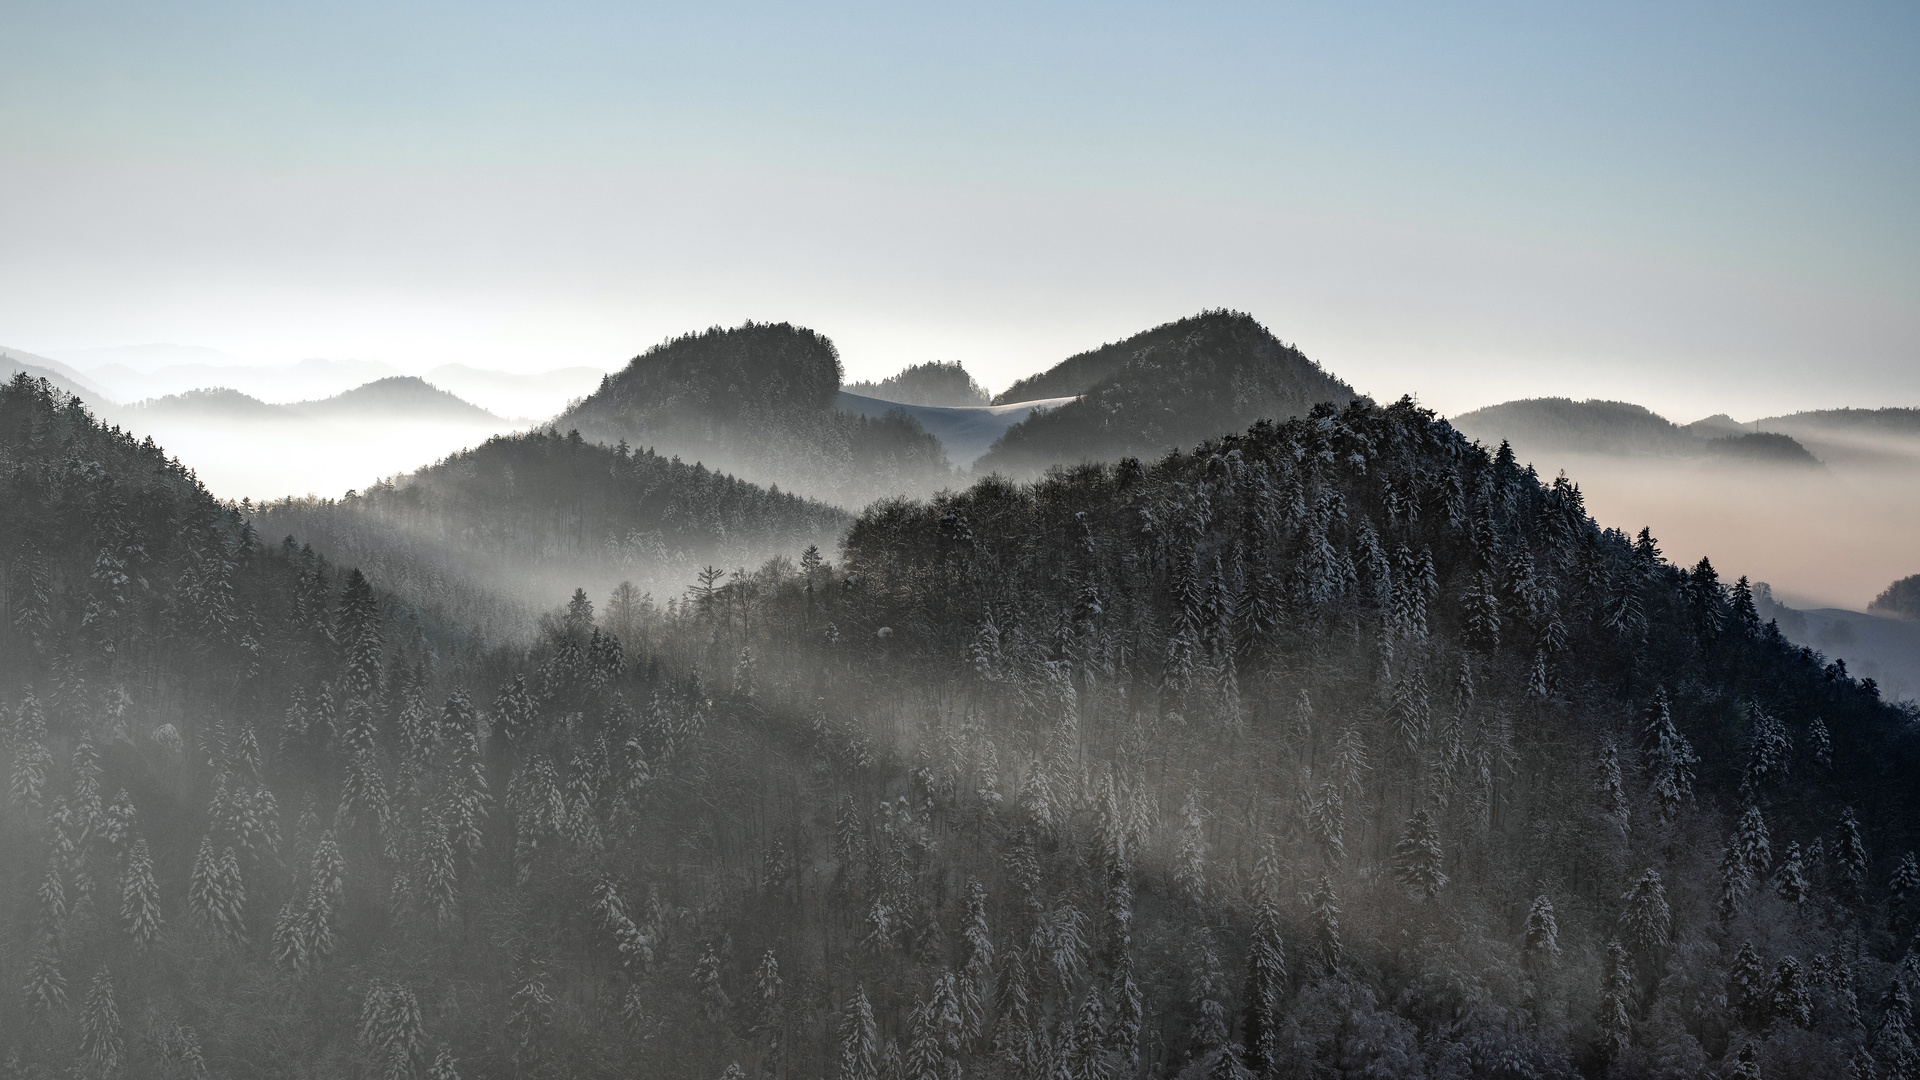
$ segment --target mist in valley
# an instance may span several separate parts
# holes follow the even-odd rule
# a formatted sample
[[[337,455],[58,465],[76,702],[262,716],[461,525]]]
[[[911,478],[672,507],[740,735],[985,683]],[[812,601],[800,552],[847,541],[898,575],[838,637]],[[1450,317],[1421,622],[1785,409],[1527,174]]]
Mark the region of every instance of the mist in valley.
[[[744,6],[182,4],[0,7],[0,516],[0,1080],[1920,1080],[1920,224],[1910,149],[1920,121],[1920,14],[1906,8],[1611,6],[1376,11],[1357,5],[899,6],[881,12]]]

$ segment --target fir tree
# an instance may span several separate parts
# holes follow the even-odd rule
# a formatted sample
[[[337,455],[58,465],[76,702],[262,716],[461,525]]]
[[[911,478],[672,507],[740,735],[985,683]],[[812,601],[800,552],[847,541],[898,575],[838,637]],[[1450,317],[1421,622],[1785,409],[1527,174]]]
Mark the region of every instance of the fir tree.
[[[863,986],[858,986],[853,1000],[843,1012],[840,1028],[840,1051],[838,1080],[880,1080],[879,1067],[878,1030],[873,1010]]]
[[[57,942],[49,935],[44,935],[29,954],[22,991],[24,1002],[30,1015],[36,1018],[43,1018],[54,1012],[65,1008],[67,1001],[66,983]]]
[[[400,984],[374,981],[363,1000],[359,1025],[359,1041],[366,1052],[374,1074],[382,1080],[413,1080],[426,1051],[424,1027],[417,999],[411,990]]]
[[[81,1015],[81,1050],[89,1074],[96,1077],[111,1077],[119,1070],[124,1050],[124,1033],[109,970],[103,966],[95,974],[89,987]]]
[[[1627,948],[1616,939],[1608,942],[1598,1019],[1603,1053],[1611,1060],[1617,1060],[1630,1045],[1632,1026],[1629,1010],[1632,991],[1632,974]]]
[[[1265,1080],[1277,1074],[1282,1058],[1278,1031],[1286,982],[1285,952],[1279,924],[1279,915],[1269,888],[1262,887],[1256,904],[1253,935],[1248,949],[1246,985],[1242,996],[1243,1010],[1242,1026],[1247,1066],[1255,1077]]]
[[[1769,1022],[1772,1000],[1772,982],[1750,940],[1742,943],[1733,960],[1727,979],[1727,1003],[1738,1023],[1750,1032],[1763,1032]]]
[[[1801,965],[1794,957],[1788,956],[1776,965],[1770,997],[1769,1007],[1772,1018],[1806,1029],[1813,1023],[1813,998]]]
[[[147,842],[144,838],[135,840],[128,854],[126,867],[123,877],[121,915],[136,951],[143,952],[149,949],[157,936],[163,920],[159,900],[159,888],[154,875]]]
[[[1649,957],[1668,945],[1671,932],[1671,917],[1664,884],[1656,870],[1649,868],[1622,898],[1625,906],[1622,916],[1622,924],[1632,948]]]
[[[1394,873],[1396,878],[1416,895],[1431,901],[1449,880],[1442,870],[1444,852],[1430,813],[1424,809],[1415,812],[1408,822],[1405,831],[1394,847]]]

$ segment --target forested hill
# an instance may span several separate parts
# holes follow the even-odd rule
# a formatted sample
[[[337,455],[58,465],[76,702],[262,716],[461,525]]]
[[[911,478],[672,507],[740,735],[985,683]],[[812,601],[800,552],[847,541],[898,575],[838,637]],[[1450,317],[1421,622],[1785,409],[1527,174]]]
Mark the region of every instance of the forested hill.
[[[666,602],[711,563],[727,569],[758,566],[771,556],[795,554],[812,544],[833,548],[852,518],[837,508],[644,450],[589,443],[578,433],[549,430],[492,439],[410,475],[375,484],[344,499],[286,499],[258,508],[258,527],[273,535],[294,533],[338,559],[362,566],[421,609],[498,641],[523,641],[534,629],[532,616],[582,585],[603,596],[624,580]]]
[[[747,324],[731,329],[715,328],[669,340],[647,351],[607,378],[595,392],[555,421],[560,430],[577,429],[590,440],[629,444],[704,464],[709,468],[852,508],[884,495],[933,491],[952,480],[939,442],[902,414],[871,418],[842,413],[834,407],[842,373],[837,351],[825,336],[787,324]]]
[[[1635,457],[1711,456],[1724,460],[1760,465],[1817,466],[1822,462],[1792,437],[1772,431],[1758,433],[1719,415],[1681,427],[1637,404],[1593,399],[1578,402],[1564,398],[1541,398],[1511,401],[1471,411],[1451,419],[1466,434],[1492,442],[1508,440],[1526,452],[1565,451]]]
[[[976,476],[997,471],[1021,478],[1036,475],[1053,464],[1116,460],[1127,455],[1158,455],[1173,447],[1188,446],[1222,431],[1241,429],[1259,419],[1282,420],[1303,414],[1319,402],[1347,403],[1355,392],[1293,348],[1283,344],[1249,315],[1216,310],[1181,320],[1063,362],[1048,372],[1018,384],[996,401],[1078,394],[1080,399],[1034,416],[1007,431],[974,466]]]
[[[1549,484],[1410,404],[1330,406],[1161,458],[1064,469],[1030,486],[993,478],[928,503],[883,500],[860,515],[835,565],[814,550],[697,584],[664,611],[576,594],[529,649],[491,647],[411,621],[408,605],[288,542],[266,544],[157,449],[102,428],[58,394],[19,379],[0,390],[1,517],[0,746],[9,782],[0,835],[0,1058],[13,1075],[794,1078],[857,1080],[1416,1077],[1907,1076],[1915,1072],[1911,944],[1920,906],[1916,717],[1758,621],[1745,583],[1665,562],[1653,537],[1599,528],[1568,481]],[[540,454],[589,449],[553,435]]]

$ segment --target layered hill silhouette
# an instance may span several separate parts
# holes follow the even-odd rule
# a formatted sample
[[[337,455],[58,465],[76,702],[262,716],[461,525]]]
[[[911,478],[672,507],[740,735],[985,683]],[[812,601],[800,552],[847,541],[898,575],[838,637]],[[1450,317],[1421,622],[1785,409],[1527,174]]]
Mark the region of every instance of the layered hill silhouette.
[[[499,424],[502,419],[418,378],[392,375],[330,397],[287,404],[271,404],[231,388],[219,387],[195,390],[140,402],[116,410],[130,425],[145,421],[243,422],[316,420],[340,422],[379,421],[412,421]]]
[[[554,422],[562,430],[578,429],[588,439],[611,444],[621,442],[692,461],[760,483],[851,507],[888,494],[927,492],[951,482],[951,471],[939,442],[903,412],[861,417],[836,408],[843,373],[837,350],[826,336],[784,323],[748,323],[732,329],[716,328],[671,339],[641,354]]]
[[[1632,457],[1707,457],[1750,464],[1805,467],[1820,465],[1820,459],[1798,441],[1762,420],[1757,426],[1737,424],[1722,414],[1682,426],[1633,403],[1592,399],[1542,398],[1510,401],[1453,416],[1452,423],[1464,433],[1491,442],[1508,441],[1531,452],[1558,451]]]
[[[0,388],[0,553],[8,606],[0,627],[0,752],[9,779],[0,824],[0,1033],[13,1074],[901,1078],[1887,1076],[1915,1061],[1911,945],[1920,913],[1920,726],[1871,684],[1763,622],[1752,588],[1590,518],[1572,481],[1548,483],[1408,402],[1321,407],[1154,458],[1058,471],[1030,485],[993,477],[929,501],[883,500],[862,511],[836,553],[800,551],[735,577],[702,577],[663,611],[627,593],[562,596],[524,638],[443,622],[382,580],[213,497],[161,448],[105,426],[51,387],[20,377]],[[452,557],[483,529],[528,530],[533,551],[682,470],[551,432],[446,464],[410,505],[405,484],[379,496],[398,523],[449,501],[489,508],[431,544]]]
[[[270,535],[292,534],[313,542],[335,559],[375,571],[387,587],[443,624],[470,627],[495,640],[523,640],[532,631],[531,615],[579,585],[604,595],[624,580],[667,601],[709,563],[732,571],[813,546],[833,550],[852,518],[838,508],[754,485],[676,458],[586,441],[578,432],[547,430],[494,438],[410,474],[378,482],[341,499],[282,499],[260,506],[256,521]]]
[[[1007,431],[974,465],[976,473],[1001,472],[1015,476],[1033,476],[1053,465],[1157,456],[1171,447],[1191,445],[1218,431],[1240,429],[1262,419],[1284,421],[1327,401],[1341,406],[1356,397],[1355,391],[1242,312],[1212,311],[1157,327],[1117,343],[1068,358],[1050,370],[1019,383],[995,399],[996,403],[1068,396],[1077,398],[1033,416]]]
[[[911,366],[892,376],[877,382],[858,382],[846,385],[843,392],[863,397],[909,405],[941,407],[972,407],[990,405],[989,395],[958,362],[931,362]]]

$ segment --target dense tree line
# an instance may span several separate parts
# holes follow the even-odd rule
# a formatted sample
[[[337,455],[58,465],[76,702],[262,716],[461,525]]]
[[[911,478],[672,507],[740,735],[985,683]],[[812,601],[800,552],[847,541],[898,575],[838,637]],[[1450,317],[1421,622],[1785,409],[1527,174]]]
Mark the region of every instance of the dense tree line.
[[[862,381],[845,385],[844,390],[849,393],[905,404],[942,407],[970,407],[988,405],[990,398],[984,388],[957,362],[933,361],[910,366],[878,382]]]
[[[1352,400],[1354,391],[1242,312],[1210,311],[1149,330],[1121,342],[1069,358],[1051,370],[1019,383],[995,400],[999,403],[1079,394],[1077,400],[1035,415],[1009,429],[973,467],[976,476],[998,471],[1017,478],[1032,477],[1057,464],[1117,460],[1126,456],[1153,456],[1262,419],[1300,416],[1318,402]]]
[[[414,619],[407,603],[291,541],[260,541],[246,508],[217,504],[182,469],[40,386],[0,389],[7,615],[0,647],[9,795],[0,824],[0,1050],[16,1074],[466,1076],[1196,1077],[1907,1076],[1920,1068],[1912,1031],[1915,717],[1758,621],[1746,583],[1665,562],[1653,537],[1600,529],[1564,477],[1548,483],[1410,404],[1332,406],[1158,459],[1059,470],[1029,486],[993,479],[928,502],[883,501],[861,514],[836,561],[814,547],[732,574],[713,567],[656,613],[576,592],[529,648],[488,647]]]
[[[853,508],[881,495],[933,491],[951,481],[951,471],[938,441],[905,414],[870,418],[841,412],[834,406],[843,373],[836,348],[824,335],[788,324],[749,323],[730,329],[715,328],[666,341],[634,359],[556,421],[561,428],[577,428],[591,440],[645,447],[753,481]]]
[[[360,566],[438,622],[484,632],[491,641],[525,640],[534,628],[531,616],[583,584],[600,596],[623,580],[664,600],[677,592],[703,565],[754,566],[775,554],[836,543],[851,517],[837,508],[621,443],[609,447],[551,429],[489,440],[410,475],[378,483],[340,499],[286,499],[257,508],[256,527],[272,535],[296,534],[337,558]]]

